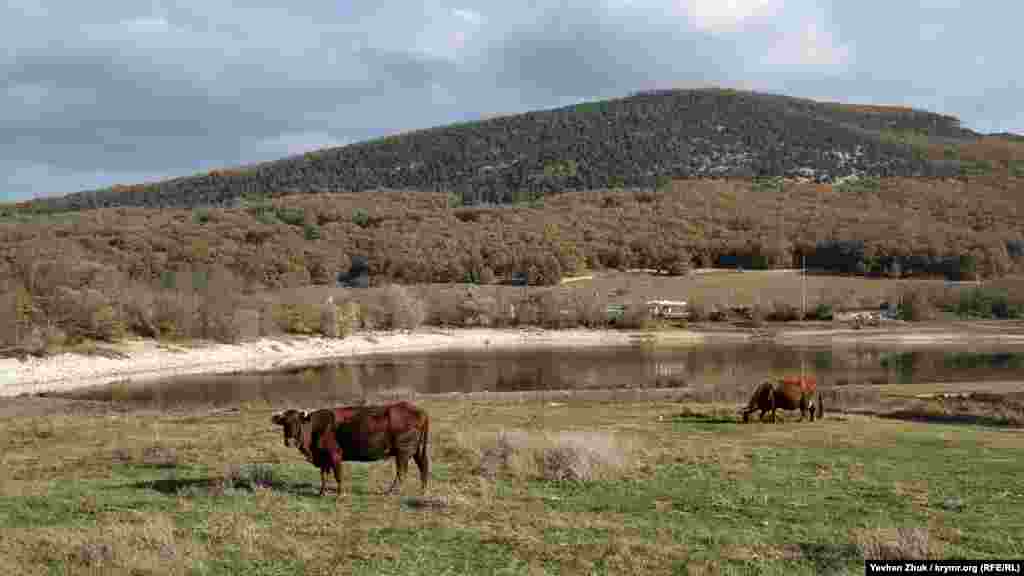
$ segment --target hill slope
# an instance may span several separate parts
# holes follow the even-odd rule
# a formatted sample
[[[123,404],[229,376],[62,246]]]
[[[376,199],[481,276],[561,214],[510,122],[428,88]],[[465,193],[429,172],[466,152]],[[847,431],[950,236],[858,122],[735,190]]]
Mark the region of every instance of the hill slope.
[[[434,128],[320,151],[251,166],[147,184],[86,191],[32,202],[42,210],[70,210],[109,206],[181,207],[228,205],[241,196],[305,192],[360,191],[383,188],[455,191],[467,202],[508,202],[555,191],[653,185],[658,179],[700,177],[801,176],[825,183],[853,174],[877,176],[948,176],[957,173],[956,161],[929,161],[907,136],[927,136],[929,143],[970,141],[981,135],[960,128],[956,118],[907,108],[847,105],[735,90],[707,89],[646,92],[623,98]]]

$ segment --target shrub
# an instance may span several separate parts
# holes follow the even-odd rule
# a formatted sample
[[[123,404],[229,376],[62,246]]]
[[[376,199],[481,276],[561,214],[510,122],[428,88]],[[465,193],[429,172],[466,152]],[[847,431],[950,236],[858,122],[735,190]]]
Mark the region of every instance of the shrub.
[[[494,272],[490,267],[485,265],[481,268],[478,279],[480,284],[492,284],[496,281],[496,276]]]
[[[153,445],[145,448],[142,453],[141,461],[144,465],[159,468],[174,468],[178,466],[180,461],[177,451],[172,447],[166,447],[158,445]]]
[[[609,434],[569,432],[564,432],[550,439],[551,445],[545,447],[536,453],[535,457],[543,479],[551,481],[572,482],[587,482],[603,478],[609,472],[622,470],[628,465],[628,457],[622,447]]]
[[[317,240],[321,238],[321,234],[319,226],[311,223],[307,223],[304,227],[304,235],[305,239],[310,241]]]
[[[811,314],[812,318],[823,321],[830,321],[834,319],[834,311],[832,305],[825,303],[819,303],[814,309]]]
[[[973,288],[960,292],[960,298],[953,307],[953,311],[962,318],[972,317],[981,318],[998,318],[1002,319],[1017,318],[1021,317],[1022,307],[1020,302],[1011,302],[1008,292],[1001,290],[986,288]]]
[[[386,287],[384,294],[385,308],[390,319],[388,325],[393,328],[404,329],[414,329],[422,324],[426,317],[426,309],[423,301],[408,291],[405,287],[393,284]]]
[[[915,291],[907,291],[903,295],[897,311],[897,317],[902,320],[909,321],[920,321],[933,319],[935,314],[935,310],[934,306],[926,294]]]
[[[799,308],[784,301],[776,300],[773,304],[773,310],[767,315],[769,320],[782,322],[795,321],[800,319],[801,315]]]
[[[697,301],[692,301],[688,303],[688,309],[689,311],[687,319],[692,322],[702,322],[709,319],[709,312],[704,303]]]
[[[607,308],[607,301],[601,297],[599,292],[595,291],[590,295],[577,294],[574,299],[575,314],[577,324],[592,328],[598,328],[608,325]]]
[[[316,306],[307,304],[285,303],[277,306],[274,311],[275,320],[280,329],[287,333],[309,335],[317,333],[320,326],[320,314]]]
[[[280,221],[293,226],[303,226],[305,223],[305,211],[301,208],[282,207],[277,209],[277,216]]]
[[[766,314],[763,308],[760,304],[755,303],[751,308],[749,321],[751,326],[756,327],[761,327],[764,323]]]
[[[368,226],[370,218],[368,213],[365,209],[361,208],[357,208],[353,211],[352,218],[352,222],[357,225],[364,228]]]
[[[464,448],[479,453],[477,472],[487,478],[495,478],[502,474],[539,478],[547,481],[564,482],[585,482],[613,478],[620,475],[628,468],[632,458],[633,446],[610,434],[598,432],[563,432],[552,434],[539,434],[516,430],[512,431],[502,431],[490,438],[481,438],[474,434],[459,434],[458,441]]]
[[[114,342],[125,336],[125,326],[117,312],[105,296],[96,290],[88,289],[81,291],[65,286],[60,286],[56,291],[53,304],[57,317],[61,319],[60,324],[71,341],[75,342],[87,339]]]
[[[210,219],[210,215],[207,209],[196,209],[193,213],[194,217],[194,221],[198,224],[203,224],[207,223]]]
[[[277,222],[277,215],[276,211],[271,203],[267,201],[260,201],[251,205],[248,210],[251,215],[259,222],[266,225],[271,225]]]
[[[252,463],[240,465],[228,465],[225,470],[222,487],[226,490],[233,490],[242,489],[252,491],[258,488],[272,488],[283,483],[270,465],[261,463]]]
[[[632,301],[626,304],[625,310],[622,316],[614,321],[613,325],[619,328],[630,329],[643,329],[651,327],[652,321],[649,309],[644,302]]]
[[[358,303],[349,301],[341,305],[330,303],[324,305],[321,314],[320,331],[324,336],[332,338],[344,338],[352,334],[360,321],[360,307]]]

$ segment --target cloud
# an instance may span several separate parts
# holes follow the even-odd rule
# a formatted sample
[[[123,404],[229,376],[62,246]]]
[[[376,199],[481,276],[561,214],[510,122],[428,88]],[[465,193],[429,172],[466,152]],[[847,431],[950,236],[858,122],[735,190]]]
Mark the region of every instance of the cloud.
[[[822,28],[818,22],[809,21],[804,23],[802,28],[793,34],[783,34],[779,39],[778,43],[768,54],[765,61],[768,65],[787,66],[808,66],[820,68],[832,69],[845,66],[851,57],[851,49],[847,46],[837,43],[832,34]]]
[[[0,193],[22,197],[173,176],[300,153],[310,149],[497,114],[511,114],[592,99],[619,97],[640,89],[721,85],[835,100],[904,104],[962,116],[966,125],[980,129],[1024,131],[1022,87],[1009,72],[1019,67],[1015,53],[1005,47],[1024,15],[1024,3],[1003,5],[999,17],[952,0],[917,2],[781,0],[625,0],[506,3],[441,0],[344,3],[321,0],[289,4],[258,0],[240,6],[229,0],[127,1],[9,0],[0,7],[0,165]]]
[[[738,31],[747,20],[768,15],[777,9],[781,3],[777,0],[679,0],[678,7],[685,12],[694,26],[703,31],[711,33],[729,33]]]
[[[453,14],[468,23],[477,26],[481,24],[483,20],[482,15],[478,12],[472,10],[462,9],[453,9]]]

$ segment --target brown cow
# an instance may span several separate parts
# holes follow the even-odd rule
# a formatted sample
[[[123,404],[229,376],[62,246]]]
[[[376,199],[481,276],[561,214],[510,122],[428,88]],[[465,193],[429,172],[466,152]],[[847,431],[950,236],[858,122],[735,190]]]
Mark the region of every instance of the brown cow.
[[[818,418],[823,416],[823,408],[819,392],[815,401],[816,384],[813,379],[801,379],[784,378],[776,381],[764,381],[755,390],[747,406],[741,410],[744,422],[748,422],[750,413],[760,410],[759,418],[763,421],[766,413],[770,413],[772,422],[776,421],[776,409],[793,410],[799,409],[801,413],[800,421],[804,420],[809,410],[811,422],[815,421],[816,409]]]
[[[286,447],[293,440],[306,458],[321,470],[321,496],[325,492],[327,474],[333,471],[338,485],[339,497],[341,484],[341,462],[346,461],[372,462],[395,456],[396,476],[387,493],[394,493],[401,484],[408,467],[408,460],[411,456],[419,468],[423,491],[428,485],[430,462],[428,449],[429,433],[429,417],[424,411],[407,402],[398,403],[379,406],[349,406],[317,410],[311,413],[292,410],[273,416],[272,423],[282,426]],[[325,434],[325,430],[331,430],[332,434]]]

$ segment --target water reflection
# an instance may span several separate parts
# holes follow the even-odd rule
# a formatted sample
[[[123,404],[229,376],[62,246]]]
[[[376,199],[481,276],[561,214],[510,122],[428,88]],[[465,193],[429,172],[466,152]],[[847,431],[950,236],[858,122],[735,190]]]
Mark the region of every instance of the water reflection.
[[[853,385],[945,381],[1024,380],[1024,350],[909,349],[900,351],[868,346],[812,349],[782,346],[768,342],[684,347],[635,346],[608,348],[555,348],[389,355],[342,360],[319,366],[264,373],[185,377],[151,384],[122,384],[68,394],[75,397],[135,403],[153,407],[227,406],[256,401],[305,406],[365,401],[381,395],[530,391],[620,389],[686,389],[702,400],[742,402],[756,383],[768,376],[804,372],[815,375],[822,387],[833,388]]]

